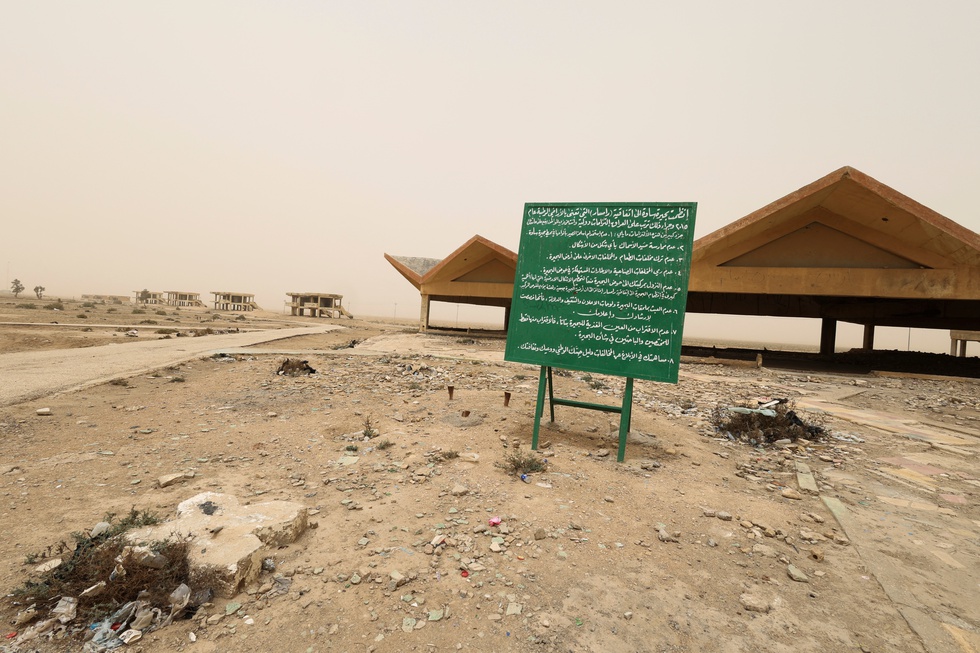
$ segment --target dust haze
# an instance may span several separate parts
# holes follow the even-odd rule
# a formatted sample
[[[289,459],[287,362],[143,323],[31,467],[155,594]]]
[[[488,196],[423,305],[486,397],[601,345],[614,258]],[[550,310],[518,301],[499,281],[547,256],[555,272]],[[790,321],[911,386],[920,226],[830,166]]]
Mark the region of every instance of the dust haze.
[[[131,294],[135,290],[229,291],[251,292],[265,309],[280,310],[287,291],[334,292],[354,314],[408,318],[418,316],[418,294],[383,258],[384,253],[442,258],[477,233],[516,251],[525,201],[697,201],[699,238],[844,165],[851,165],[974,231],[980,230],[973,194],[978,173],[980,91],[966,81],[980,76],[980,45],[972,34],[980,16],[977,3],[826,3],[808,8],[767,1],[746,7],[713,1],[665,7],[643,3],[401,3],[95,3],[6,3],[0,10],[0,190],[4,199],[0,256],[5,291],[11,279],[46,287],[48,295]],[[693,315],[687,318],[686,335],[816,344],[819,323]],[[880,328],[877,347],[948,352],[947,333]],[[502,312],[434,304],[433,321],[502,322]],[[860,328],[840,325],[839,346],[860,346]]]

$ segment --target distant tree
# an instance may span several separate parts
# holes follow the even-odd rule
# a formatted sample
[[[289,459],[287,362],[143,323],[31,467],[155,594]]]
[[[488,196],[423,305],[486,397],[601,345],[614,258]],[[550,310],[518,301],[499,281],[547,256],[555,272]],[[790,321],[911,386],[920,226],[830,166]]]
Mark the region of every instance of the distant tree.
[[[25,290],[25,286],[21,282],[19,279],[14,279],[11,283],[11,289],[16,299],[19,295],[19,294]]]
[[[147,288],[139,292],[138,299],[139,302],[145,305],[150,298],[150,293]]]
[[[43,298],[43,293],[45,292],[46,288],[42,286],[38,285],[36,286],[35,286],[33,290],[39,300]]]

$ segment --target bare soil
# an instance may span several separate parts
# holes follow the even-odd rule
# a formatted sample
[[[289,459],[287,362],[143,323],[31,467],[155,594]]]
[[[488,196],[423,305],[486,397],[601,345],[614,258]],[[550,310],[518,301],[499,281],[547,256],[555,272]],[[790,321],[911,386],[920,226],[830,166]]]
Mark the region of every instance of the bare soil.
[[[616,463],[616,417],[604,413],[558,406],[555,424],[543,421],[539,453],[530,453],[538,369],[503,361],[503,339],[407,334],[401,325],[344,321],[345,330],[262,345],[234,356],[204,359],[57,397],[0,408],[0,583],[9,593],[0,605],[0,617],[7,624],[29,599],[15,592],[71,533],[92,528],[106,514],[148,509],[168,517],[181,501],[203,491],[226,492],[248,501],[288,500],[306,504],[316,526],[295,543],[270,552],[276,567],[233,600],[217,599],[194,617],[148,633],[128,648],[156,651],[776,651],[780,652],[980,650],[980,511],[977,507],[980,394],[976,381],[837,374],[685,363],[677,386],[637,381],[626,461]],[[823,423],[832,437],[825,441],[764,448],[733,440],[713,426],[714,411],[771,397],[793,399],[803,420]],[[555,377],[560,397],[615,404],[621,401],[623,379],[575,372]],[[98,345],[72,332],[17,327],[20,336],[0,328],[0,351]],[[545,470],[522,479],[502,468],[517,452],[545,460]],[[276,376],[282,358],[298,353],[318,371],[315,376]],[[78,636],[28,642],[16,650],[79,651]],[[260,591],[276,574],[291,581],[288,593],[273,597]],[[813,471],[819,494],[807,493],[797,483],[800,462]],[[174,472],[194,472],[186,482],[160,490],[154,480]],[[180,310],[177,324],[191,327],[203,313]],[[825,497],[846,509],[843,526],[830,511]],[[257,328],[259,316],[217,321]],[[261,326],[296,325],[296,319],[268,317]],[[390,590],[391,572],[406,576],[409,582]],[[91,311],[109,324],[122,315]],[[806,576],[806,582],[791,580],[789,565]],[[0,321],[25,321],[12,309]]]

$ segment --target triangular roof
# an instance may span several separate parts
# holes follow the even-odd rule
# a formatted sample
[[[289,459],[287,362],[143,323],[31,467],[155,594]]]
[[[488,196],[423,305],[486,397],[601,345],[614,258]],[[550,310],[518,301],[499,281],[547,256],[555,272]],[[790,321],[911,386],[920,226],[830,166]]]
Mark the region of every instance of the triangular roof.
[[[445,258],[441,259],[385,255],[385,257],[398,272],[419,290],[424,301],[441,301],[506,307],[510,305],[518,254],[479,235],[475,235]]]
[[[870,297],[975,299],[980,293],[980,236],[852,167],[844,167],[694,242],[690,288],[694,292]]]
[[[443,281],[499,282],[499,277],[509,269],[512,283],[513,273],[516,268],[517,254],[510,250],[476,234],[444,259],[402,256],[384,255],[394,268],[417,288],[421,288],[422,284]]]
[[[696,241],[691,260],[715,265],[764,264],[773,260],[771,250],[780,245],[779,240],[802,240],[808,227],[815,224],[823,236],[816,242],[829,242],[835,245],[824,249],[825,261],[819,261],[820,256],[795,267],[853,267],[841,264],[848,258],[858,267],[869,267],[862,255],[882,259],[870,267],[955,268],[965,266],[980,266],[980,236],[854,168],[846,166]],[[849,256],[842,256],[841,247],[855,249]]]

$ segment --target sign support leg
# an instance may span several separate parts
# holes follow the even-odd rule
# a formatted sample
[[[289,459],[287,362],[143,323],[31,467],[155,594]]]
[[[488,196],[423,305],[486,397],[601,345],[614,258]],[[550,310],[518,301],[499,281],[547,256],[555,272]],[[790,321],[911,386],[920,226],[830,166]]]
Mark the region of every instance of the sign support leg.
[[[543,413],[545,392],[545,388],[547,381],[546,368],[548,373],[551,369],[543,366],[540,369],[538,393],[537,398],[531,448],[533,450],[537,450],[541,418]]]
[[[633,377],[627,377],[623,398],[623,402],[620,416],[619,439],[619,445],[617,459],[618,462],[624,462],[628,434],[630,429],[633,388]]]

